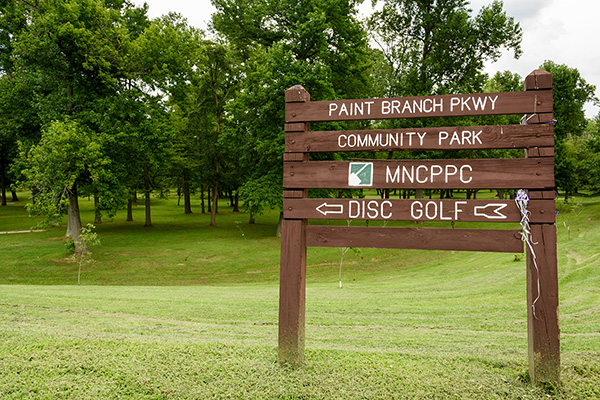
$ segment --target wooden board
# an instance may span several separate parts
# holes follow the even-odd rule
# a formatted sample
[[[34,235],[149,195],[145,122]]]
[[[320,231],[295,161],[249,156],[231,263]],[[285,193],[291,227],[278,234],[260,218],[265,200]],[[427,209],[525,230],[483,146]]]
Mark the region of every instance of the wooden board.
[[[410,129],[354,130],[302,132],[287,131],[285,139],[285,152],[330,152],[400,150],[458,150],[481,149],[504,149],[554,146],[554,125],[507,125],[504,126],[446,127]]]
[[[336,101],[319,101],[303,103],[286,103],[285,122],[305,122],[359,120],[435,117],[489,115],[538,113],[552,113],[552,90],[537,92],[516,92],[429,96],[381,99],[340,100]]]
[[[284,219],[308,219],[383,220],[441,221],[492,222],[520,222],[521,214],[513,200],[493,200],[413,199],[312,199],[283,199]],[[531,200],[528,206],[531,222],[546,223],[555,223],[555,200]]]
[[[282,225],[280,268],[279,329],[279,360],[296,364],[300,364],[304,357],[305,302],[306,260],[307,249],[306,242],[306,221],[298,220],[283,220]]]
[[[410,228],[386,227],[351,227],[308,225],[307,230],[307,245],[318,247],[361,247],[407,249],[442,250],[473,251],[522,253],[524,249],[520,230],[460,229]]]
[[[490,159],[456,160],[411,160],[359,162],[355,163],[340,161],[323,161],[284,163],[283,187],[291,189],[298,188],[376,188],[423,189],[516,189],[520,188],[539,189],[547,189],[554,188],[554,161],[552,157],[536,159]],[[372,170],[372,181],[364,180],[357,182],[356,177],[365,174],[365,169],[361,171],[359,166],[372,163],[371,167],[366,166],[366,171]]]
[[[544,224],[531,224],[531,237],[533,252],[527,245],[527,293],[528,315],[529,370],[531,379],[535,383],[552,381],[559,382],[560,378],[560,333],[558,316],[559,308],[557,261],[557,239],[556,226]]]

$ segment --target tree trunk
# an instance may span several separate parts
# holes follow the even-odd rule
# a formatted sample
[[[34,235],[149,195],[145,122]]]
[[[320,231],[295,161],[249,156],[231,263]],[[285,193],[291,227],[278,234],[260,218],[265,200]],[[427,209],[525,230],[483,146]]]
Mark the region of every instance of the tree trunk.
[[[220,169],[218,153],[215,158],[215,179],[212,196],[212,206],[211,219],[210,226],[216,226],[216,215],[218,211],[218,201],[219,195],[218,184],[218,180]],[[217,136],[219,133],[219,123],[217,120]]]
[[[207,185],[202,185],[201,188],[201,213],[204,214],[205,212],[205,201],[204,197],[205,187]]]
[[[214,187],[212,191],[212,208],[210,226],[216,226],[216,215],[218,211],[218,197],[219,199],[217,183],[215,181]]]
[[[255,224],[255,220],[253,212],[251,208],[250,207],[249,216],[249,224]]]
[[[151,215],[150,192],[146,192],[145,195],[145,222],[144,227],[152,227],[151,219]]]
[[[239,212],[239,192],[236,190],[234,197],[233,212]]]
[[[4,177],[2,177],[1,188],[1,206],[7,206],[7,201],[6,194]]]
[[[0,156],[0,175],[1,197],[1,206],[7,206],[6,189],[6,176],[4,164],[4,157]]]
[[[68,195],[68,217],[67,236],[71,237],[75,246],[75,253],[86,253],[89,251],[86,243],[80,241],[81,231],[82,226],[80,217],[80,213],[78,201],[77,187],[75,183]]]
[[[126,221],[129,222],[133,221],[133,210],[132,212],[133,206],[133,194],[130,194],[127,205],[127,216]]]
[[[72,115],[74,110],[74,104],[72,100],[73,96],[73,87],[70,82],[66,88],[66,96],[68,100],[67,105],[67,113],[68,115]]]
[[[99,208],[99,198],[97,194],[94,194],[94,214],[95,212],[94,224],[102,224],[102,215]]]
[[[144,227],[152,227],[151,219],[150,196],[151,188],[150,190],[149,169],[148,164],[144,164],[144,184],[145,206],[145,222]]]
[[[190,189],[189,180],[186,175],[185,177],[184,175],[183,189],[184,199],[184,213],[187,214],[192,214]]]
[[[212,200],[211,194],[212,192],[210,188],[207,188],[207,211],[210,213],[212,213],[212,203],[211,198]]]
[[[12,202],[18,202],[19,200],[17,194],[18,193],[14,190],[11,190],[12,200]]]

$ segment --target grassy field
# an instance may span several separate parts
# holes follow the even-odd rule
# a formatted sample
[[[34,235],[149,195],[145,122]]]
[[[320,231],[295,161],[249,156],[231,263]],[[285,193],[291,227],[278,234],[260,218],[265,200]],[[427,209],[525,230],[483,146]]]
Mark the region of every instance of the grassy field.
[[[358,256],[349,251],[343,260],[343,289],[338,288],[339,249],[309,249],[307,278],[306,365],[296,370],[277,366],[277,332],[279,241],[275,236],[277,213],[258,217],[256,225],[248,225],[246,214],[230,213],[223,202],[217,228],[208,227],[209,216],[199,214],[185,215],[174,199],[153,201],[153,228],[142,229],[143,207],[137,208],[133,223],[124,222],[124,215],[96,227],[103,245],[93,248],[94,263],[84,266],[81,286],[77,287],[77,266],[64,249],[64,228],[52,228],[44,232],[0,234],[0,399],[42,398],[55,399],[101,398],[211,399],[594,399],[600,395],[600,196],[577,196],[573,206],[559,202],[558,230],[562,376],[561,387],[531,387],[527,374],[527,341],[524,260],[513,254],[405,251],[362,249]],[[36,222],[23,216],[23,201],[0,209],[0,231],[29,230]],[[82,199],[84,223],[92,221],[91,202]]]

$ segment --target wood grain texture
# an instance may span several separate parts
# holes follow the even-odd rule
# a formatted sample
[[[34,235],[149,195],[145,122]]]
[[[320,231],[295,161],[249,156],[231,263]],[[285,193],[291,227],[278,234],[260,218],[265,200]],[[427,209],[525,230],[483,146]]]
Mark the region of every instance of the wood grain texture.
[[[300,220],[282,220],[282,229],[280,269],[279,329],[279,362],[295,365],[301,364],[304,358],[305,304],[306,258],[307,245],[306,240],[306,221]]]
[[[297,219],[383,220],[430,221],[498,222],[507,222],[511,223],[520,222],[521,214],[513,200],[489,200],[413,199],[323,199],[309,198],[311,199],[283,199],[284,218]],[[555,201],[551,200],[533,200],[529,202],[530,222],[547,223],[555,223]]]
[[[549,147],[554,146],[554,125],[506,125],[504,126],[446,127],[410,129],[354,130],[305,132],[299,133],[296,129],[293,134],[286,134],[285,141],[285,152],[337,152],[360,151],[401,150],[457,150],[480,149],[501,149],[539,147]]]
[[[530,377],[533,383],[560,382],[560,335],[558,317],[558,287],[556,233],[556,226],[545,224],[531,224],[531,236],[533,252],[527,246],[527,283],[529,366]],[[535,254],[535,262],[532,255]]]
[[[528,159],[432,160],[373,161],[373,188],[428,189],[515,189],[519,188],[540,189],[554,188],[554,164],[552,158]],[[353,188],[349,184],[349,162],[337,161],[315,161],[309,162],[284,163],[283,187],[288,188]],[[407,172],[413,171],[412,183],[404,172],[405,167]],[[435,175],[441,169],[441,175]]]
[[[535,90],[552,89],[553,82],[552,78],[552,74],[544,70],[538,69],[533,71],[525,78],[524,83],[524,90],[528,91]]]
[[[309,225],[307,229],[307,245],[318,247],[365,247],[380,248],[438,250],[523,253],[523,248],[520,230],[459,229],[413,228],[383,227],[356,227]]]
[[[527,92],[517,92],[432,96],[407,97],[401,98],[348,100],[330,101],[316,101],[308,103],[290,103],[286,104],[285,121],[291,123],[300,121],[305,122],[388,119],[434,117],[517,114],[527,114],[552,112],[552,90],[531,93]],[[482,105],[484,99],[488,99],[486,105]],[[482,106],[475,109],[476,102]]]

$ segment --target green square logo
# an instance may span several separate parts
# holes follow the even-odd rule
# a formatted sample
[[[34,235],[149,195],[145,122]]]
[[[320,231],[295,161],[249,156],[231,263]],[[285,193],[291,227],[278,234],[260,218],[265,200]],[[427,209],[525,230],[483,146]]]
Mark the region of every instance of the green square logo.
[[[369,187],[373,185],[373,162],[351,162],[349,165],[349,170],[348,185],[352,187],[360,187],[365,186]]]

